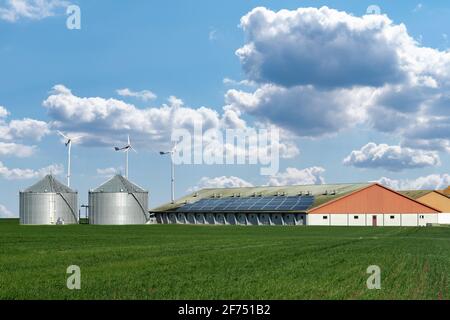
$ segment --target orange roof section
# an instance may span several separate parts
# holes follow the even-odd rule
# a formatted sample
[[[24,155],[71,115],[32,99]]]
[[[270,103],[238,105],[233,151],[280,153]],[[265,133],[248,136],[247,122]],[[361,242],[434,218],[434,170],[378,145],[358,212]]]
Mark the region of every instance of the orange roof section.
[[[408,197],[379,184],[375,183],[323,204],[308,211],[311,214],[349,214],[366,213],[370,214],[374,213],[378,214],[415,213],[421,213],[425,214],[438,213],[442,211]]]

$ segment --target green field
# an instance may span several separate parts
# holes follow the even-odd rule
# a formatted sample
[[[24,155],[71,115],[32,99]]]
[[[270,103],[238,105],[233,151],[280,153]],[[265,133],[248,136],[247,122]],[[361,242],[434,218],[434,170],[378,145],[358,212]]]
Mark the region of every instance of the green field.
[[[233,227],[169,225],[108,227],[87,225],[42,227],[19,226],[17,220],[0,220],[0,299],[294,299],[450,299],[450,228],[439,227],[433,228],[295,227]],[[71,291],[66,288],[66,267],[77,264],[81,269],[81,290]],[[378,265],[381,269],[382,290],[368,290],[366,285],[368,265]]]

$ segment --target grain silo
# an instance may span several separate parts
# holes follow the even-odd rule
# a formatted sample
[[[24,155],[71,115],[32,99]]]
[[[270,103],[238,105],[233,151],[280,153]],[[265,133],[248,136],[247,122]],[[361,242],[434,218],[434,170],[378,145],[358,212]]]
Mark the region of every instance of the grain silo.
[[[89,192],[89,216],[90,224],[103,225],[122,225],[145,224],[148,219],[148,192],[131,182],[121,175],[116,175],[106,182],[97,188]]]
[[[78,223],[78,211],[77,207],[78,195],[75,191],[64,185],[58,181],[51,175],[47,175],[43,179],[20,193],[20,223],[24,225],[45,225],[68,224],[74,224]]]

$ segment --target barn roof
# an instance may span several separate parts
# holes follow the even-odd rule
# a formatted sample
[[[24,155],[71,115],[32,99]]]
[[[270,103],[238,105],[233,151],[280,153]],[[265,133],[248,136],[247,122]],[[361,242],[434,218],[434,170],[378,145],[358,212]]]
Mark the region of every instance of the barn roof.
[[[104,192],[105,193],[120,193],[124,192],[131,193],[141,193],[148,192],[143,189],[130,181],[124,177],[120,175],[115,175],[107,181],[95,189],[91,190],[91,192],[98,193]]]
[[[311,185],[281,186],[264,186],[254,187],[232,188],[210,188],[197,191],[175,201],[175,204],[168,203],[150,210],[152,212],[157,212],[172,211],[188,203],[193,203],[202,199],[213,198],[217,197],[224,198],[238,196],[242,198],[246,198],[254,196],[271,197],[278,195],[287,196],[309,195],[314,196],[314,201],[309,210],[325,203],[341,197],[373,184],[371,183],[351,183],[349,184],[333,184]]]
[[[46,175],[46,176],[33,185],[28,188],[24,190],[24,192],[41,193],[75,193],[75,191],[71,189],[57,180],[53,175]]]
[[[410,198],[414,199],[418,199],[430,193],[434,192],[434,190],[406,190],[402,191],[398,191],[399,193],[404,195]]]

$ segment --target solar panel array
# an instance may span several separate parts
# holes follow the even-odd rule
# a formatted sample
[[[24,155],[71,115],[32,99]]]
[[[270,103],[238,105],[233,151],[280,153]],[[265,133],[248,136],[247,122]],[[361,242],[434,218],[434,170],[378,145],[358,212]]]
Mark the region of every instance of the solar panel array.
[[[202,199],[196,202],[187,204],[177,209],[178,212],[203,212],[230,211],[234,212],[247,211],[305,211],[314,203],[314,196],[298,196],[294,197],[280,196],[274,197],[264,197],[242,198],[232,198],[206,199]]]

